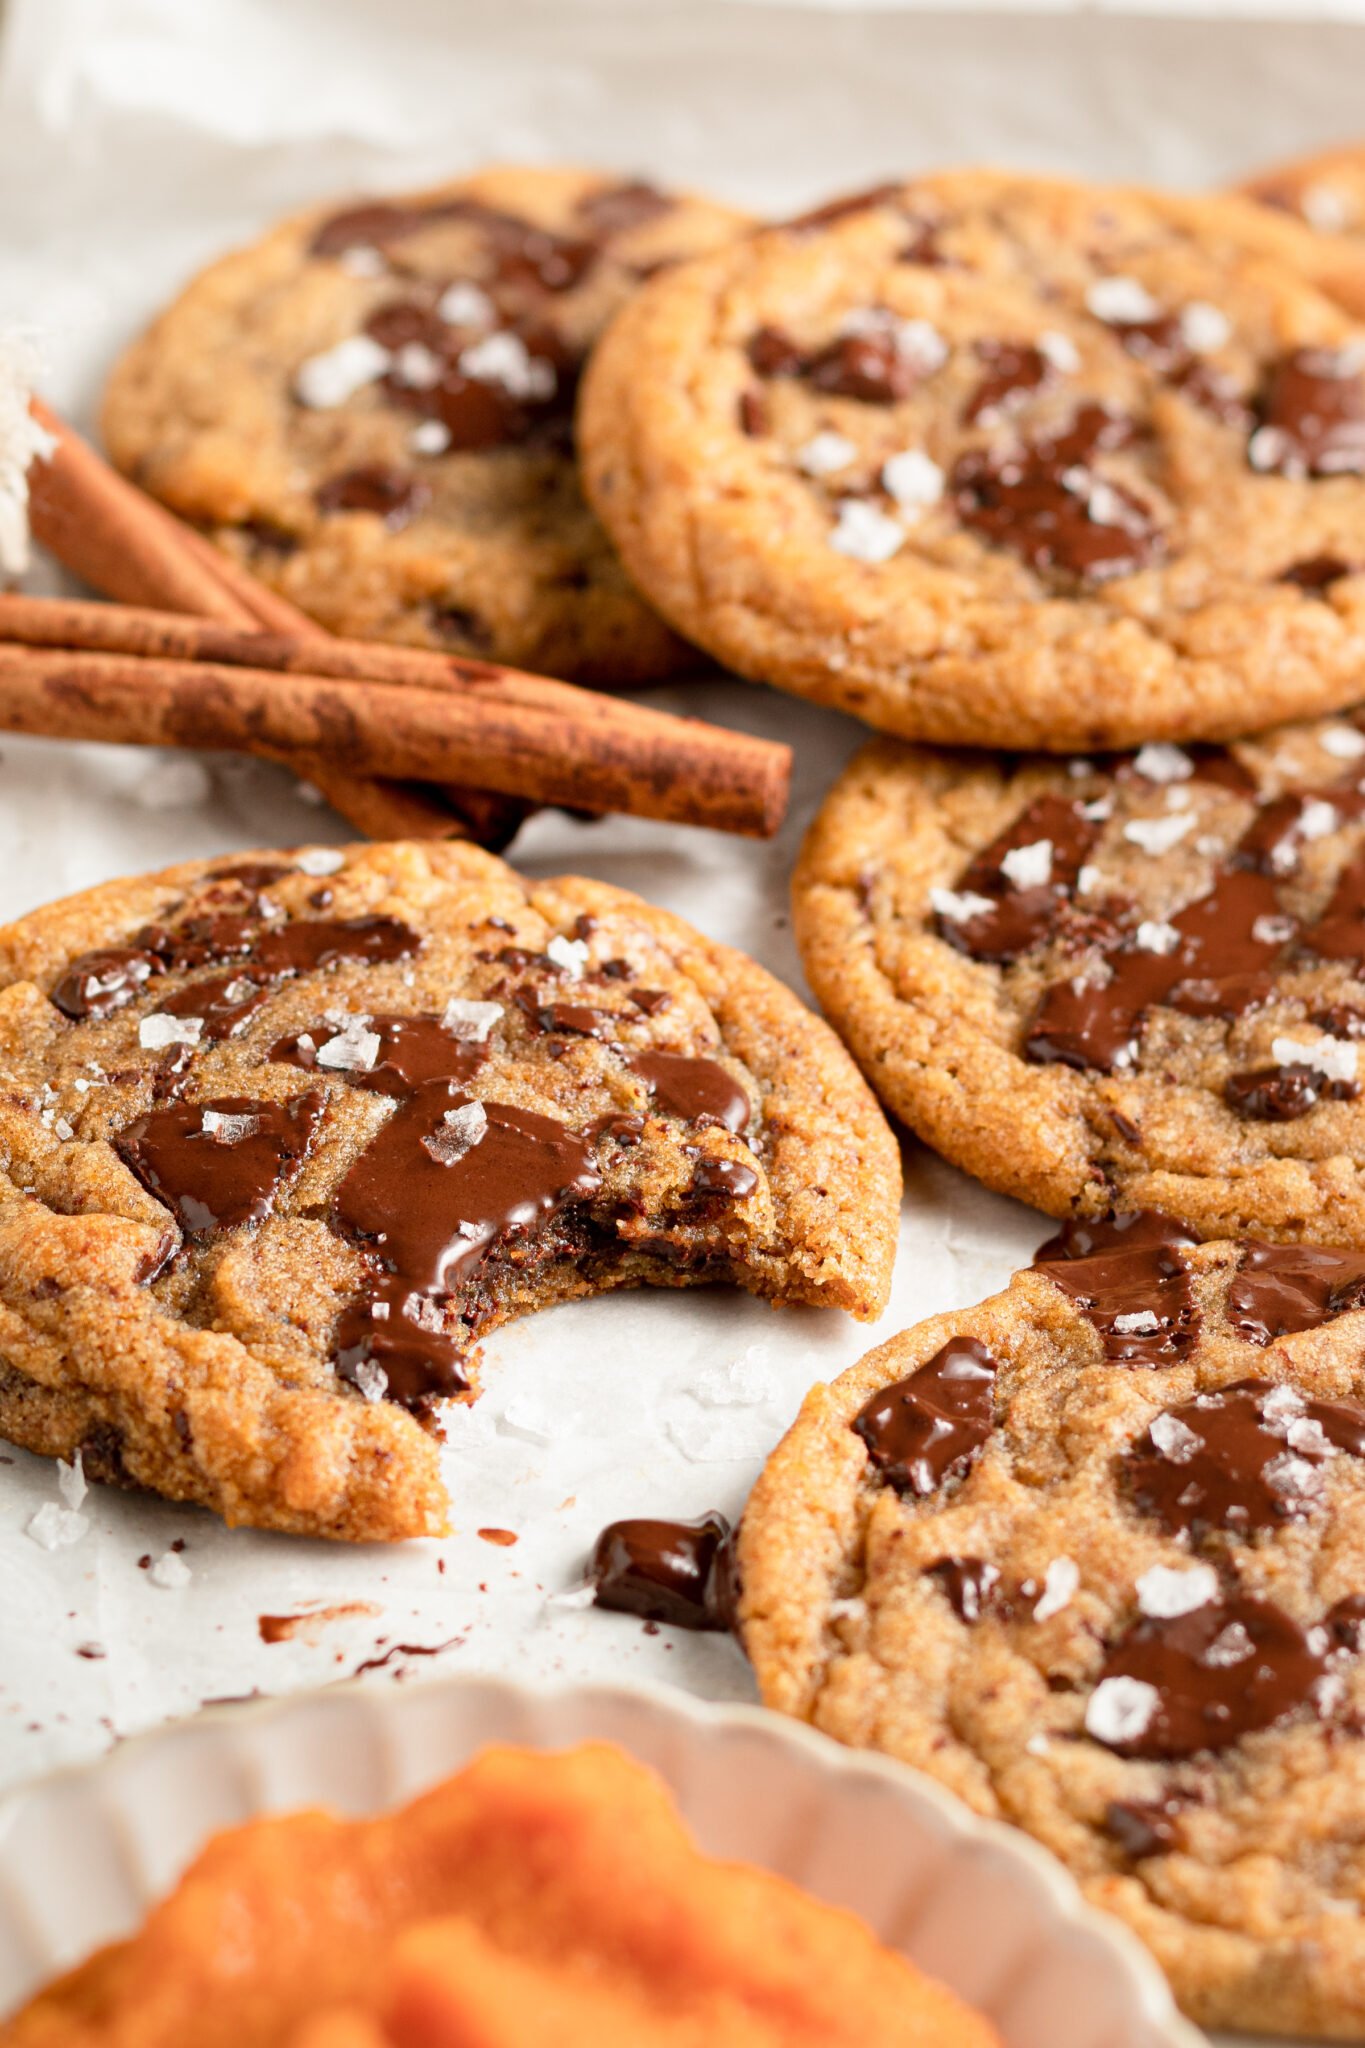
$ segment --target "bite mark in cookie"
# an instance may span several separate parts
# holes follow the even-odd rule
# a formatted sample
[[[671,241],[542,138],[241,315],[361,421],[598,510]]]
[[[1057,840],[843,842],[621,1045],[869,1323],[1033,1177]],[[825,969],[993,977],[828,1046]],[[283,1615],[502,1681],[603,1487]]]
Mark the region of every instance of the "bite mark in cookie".
[[[899,1185],[894,1141],[834,1038],[761,971],[634,898],[573,880],[530,887],[473,848],[397,846],[185,867],[61,903],[0,933],[0,1319],[5,1323],[0,1429],[29,1448],[69,1458],[88,1441],[117,1439],[119,1477],[260,1525],[356,1539],[438,1532],[446,1514],[433,1441],[441,1398],[473,1393],[477,1340],[512,1315],[608,1287],[732,1280],[771,1297],[878,1311],[890,1276]]]

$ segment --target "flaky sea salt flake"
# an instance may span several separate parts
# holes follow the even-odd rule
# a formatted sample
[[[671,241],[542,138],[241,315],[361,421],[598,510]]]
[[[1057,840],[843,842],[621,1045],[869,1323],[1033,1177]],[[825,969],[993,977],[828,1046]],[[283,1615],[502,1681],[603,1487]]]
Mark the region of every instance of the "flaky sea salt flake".
[[[203,1027],[203,1018],[190,1016],[175,1016],[168,1013],[153,1012],[139,1021],[139,1043],[144,1050],[163,1050],[173,1046],[193,1047],[199,1043]]]

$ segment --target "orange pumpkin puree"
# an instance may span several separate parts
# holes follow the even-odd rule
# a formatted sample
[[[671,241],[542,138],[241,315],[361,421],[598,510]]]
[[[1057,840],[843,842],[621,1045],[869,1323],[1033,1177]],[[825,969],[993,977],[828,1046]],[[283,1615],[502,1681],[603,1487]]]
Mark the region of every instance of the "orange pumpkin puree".
[[[399,1812],[357,1822],[314,1811],[258,1820],[214,1838],[134,1937],[103,1950],[46,1989],[0,2030],[4,2048],[373,2048],[753,2048],[1000,2048],[987,2022],[878,1943],[860,1921],[755,1868],[712,1861],[695,1849],[661,1783],[613,1747],[591,1744],[557,1756],[499,1747]]]

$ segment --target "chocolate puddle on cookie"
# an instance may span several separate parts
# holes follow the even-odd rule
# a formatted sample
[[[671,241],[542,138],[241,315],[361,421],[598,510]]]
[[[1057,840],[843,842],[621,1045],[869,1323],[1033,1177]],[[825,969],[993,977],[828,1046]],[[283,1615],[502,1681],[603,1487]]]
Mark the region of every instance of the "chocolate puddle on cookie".
[[[1086,1709],[1085,1728],[1090,1737],[1125,1757],[1157,1760],[1179,1758],[1224,1749],[1248,1734],[1271,1727],[1304,1708],[1320,1718],[1332,1710],[1340,1694],[1340,1681],[1333,1668],[1341,1647],[1330,1622],[1305,1630],[1277,1604],[1250,1594],[1236,1593],[1173,1617],[1142,1617],[1110,1646]]]
[[[235,1096],[195,1102],[176,1102],[149,1112],[114,1138],[115,1149],[148,1190],[172,1210],[186,1235],[200,1236],[245,1223],[259,1223],[272,1211],[279,1191],[295,1177],[308,1154],[326,1098],[312,1091],[282,1103]]]
[[[1181,1252],[1199,1240],[1182,1225],[1159,1211],[1149,1210],[1095,1222],[1070,1221],[1038,1250],[1033,1264],[1074,1300],[1100,1335],[1106,1361],[1125,1366],[1160,1367],[1185,1354],[1198,1341],[1199,1325],[1190,1272]]]
[[[1365,1456],[1365,1405],[1352,1401],[1315,1401],[1290,1384],[1247,1379],[1162,1411],[1118,1461],[1129,1495],[1140,1512],[1154,1518],[1168,1533],[1198,1543],[1212,1530],[1228,1531],[1243,1539],[1305,1516],[1323,1502],[1323,1466],[1338,1455]]]
[[[1149,1011],[1160,1004],[1194,1017],[1235,1020],[1272,999],[1278,973],[1299,959],[1336,960],[1365,967],[1365,852],[1346,862],[1320,915],[1306,927],[1281,907],[1279,884],[1297,873],[1303,846],[1365,815],[1365,796],[1358,781],[1346,777],[1328,785],[1265,798],[1204,893],[1167,918],[1136,920],[1129,904],[1111,899],[1083,908],[1074,900],[1086,859],[1109,812],[1109,798],[1035,800],[968,865],[954,889],[932,892],[937,932],[957,949],[982,962],[1007,965],[1053,939],[1094,950],[1084,970],[1047,986],[1025,1028],[1021,1053],[1028,1061],[1112,1074],[1135,1068]],[[1348,1099],[1356,1092],[1351,1060],[1330,1047],[1331,1060],[1314,1061],[1314,1046],[1294,1043],[1275,1065],[1230,1076],[1225,1099],[1245,1117],[1285,1120],[1306,1113],[1322,1098]],[[1173,748],[1164,780],[1214,780],[1238,794],[1255,794],[1243,771],[1223,775],[1216,760]],[[1111,769],[1122,778],[1141,765],[1142,754]]]

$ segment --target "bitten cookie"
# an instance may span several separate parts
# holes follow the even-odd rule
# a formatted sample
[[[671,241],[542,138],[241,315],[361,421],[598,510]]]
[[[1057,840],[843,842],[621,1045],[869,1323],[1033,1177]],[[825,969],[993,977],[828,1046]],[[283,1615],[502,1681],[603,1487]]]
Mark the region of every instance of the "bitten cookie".
[[[580,493],[569,428],[581,364],[603,323],[645,276],[678,257],[714,247],[740,230],[740,217],[712,203],[581,170],[500,168],[414,195],[307,212],[209,267],[124,355],[108,384],[102,426],[113,460],[146,489],[207,530],[255,573],[334,631],[478,655],[591,683],[644,681],[684,666],[689,654],[635,592]]]
[[[1156,1205],[1183,1217],[1204,1236],[1257,1235],[1365,1246],[1365,732],[1345,719],[1295,725],[1227,749],[1154,745],[1110,758],[970,757],[876,742],[855,758],[817,816],[794,875],[795,927],[810,985],[885,1103],[944,1155],[990,1185],[1058,1215],[1099,1216],[1112,1206]],[[1304,579],[1330,575],[1332,564],[1302,564]]]
[[[1240,188],[1248,197],[1302,220],[1315,231],[1316,253],[1311,271],[1323,287],[1359,317],[1365,317],[1365,143],[1315,154],[1256,174]]]
[[[1357,2039],[1365,2026],[1365,1595],[1365,1258],[1316,1248],[1191,1242],[1150,1213],[1105,1227],[1071,1225],[992,1301],[909,1329],[812,1394],[755,1487],[740,1530],[741,1626],[765,1702],[855,1746],[878,1748],[937,1777],[979,1811],[1027,1829],[1068,1864],[1091,1899],[1124,1919],[1158,1955],[1186,2009],[1203,2024]]]
[[[1365,689],[1365,584],[1346,581],[1324,603],[1285,572],[1307,557],[1358,558],[1365,524],[1365,331],[1310,282],[1310,231],[1236,198],[1185,199],[976,170],[884,189],[690,263],[651,284],[613,323],[586,377],[578,427],[588,492],[639,585],[677,627],[742,673],[849,710],[901,737],[1051,749],[1227,736],[1357,700]]]
[[[762,969],[629,894],[583,879],[525,883],[493,857],[464,845],[382,844],[201,861],[74,896],[0,931],[0,1435],[47,1456],[83,1456],[86,1474],[210,1506],[232,1522],[360,1541],[440,1533],[448,1508],[437,1468],[436,1404],[473,1393],[476,1340],[500,1322],[546,1304],[625,1285],[732,1282],[776,1301],[835,1305],[869,1318],[885,1305],[898,1225],[899,1160],[894,1138],[835,1037]]]

